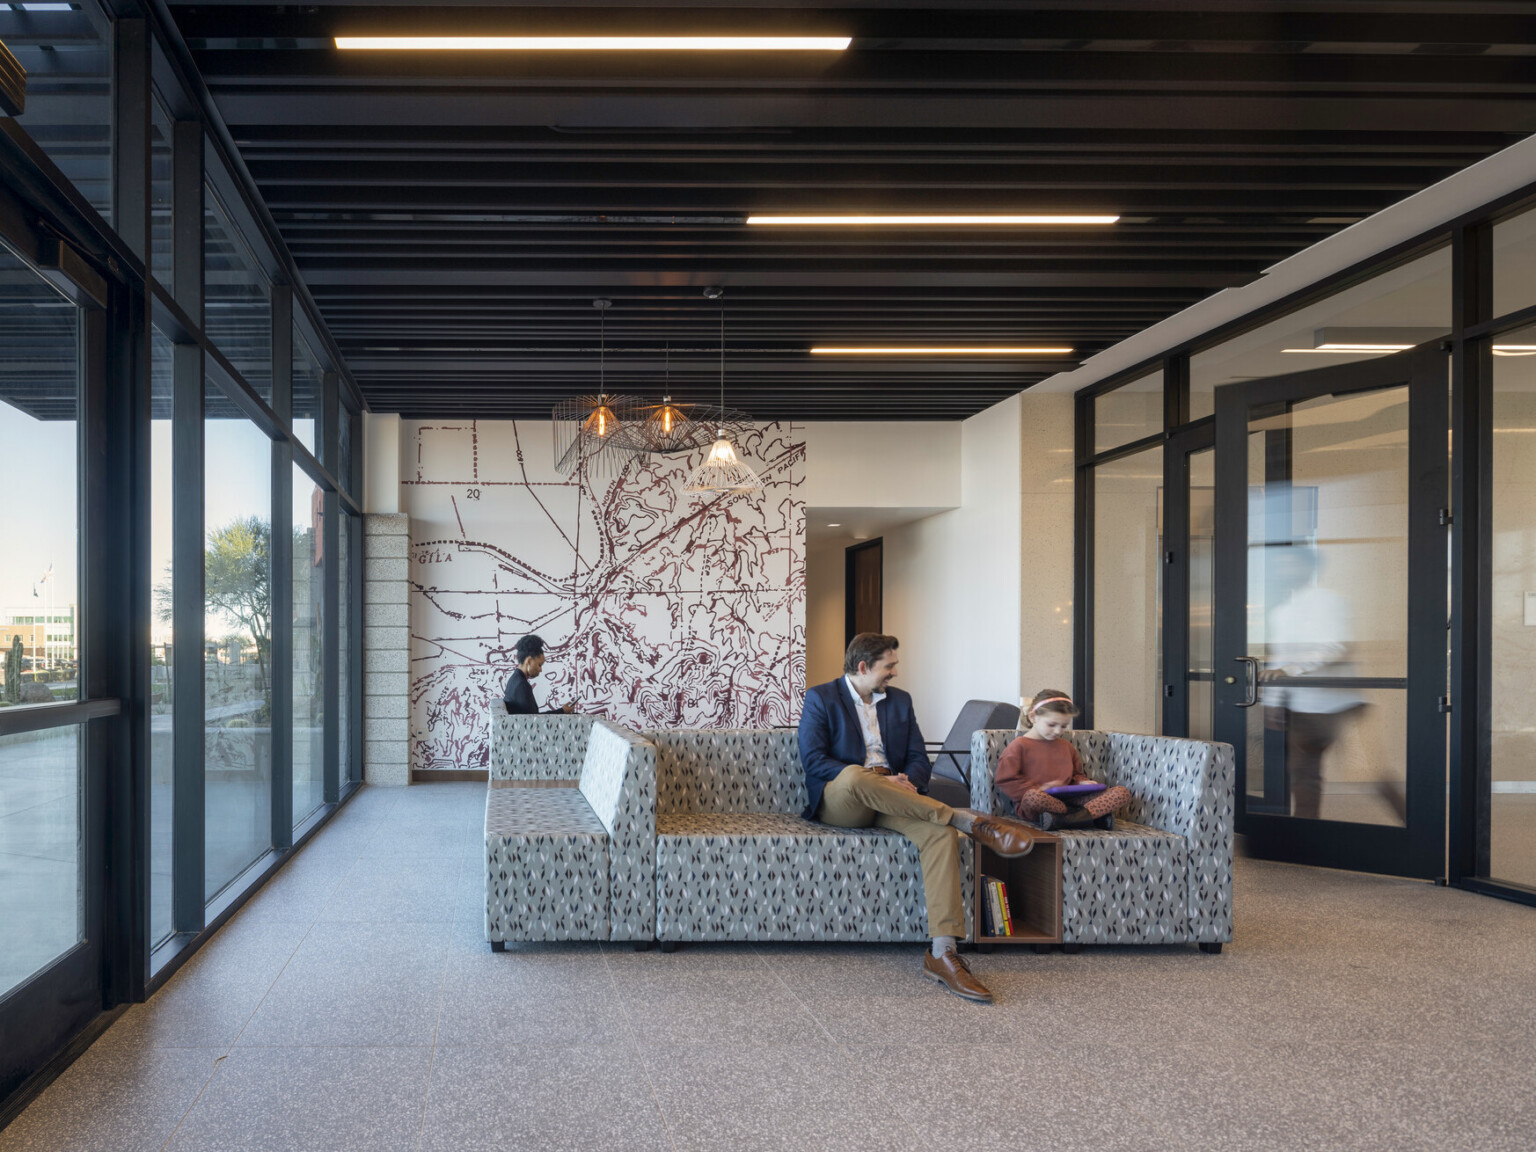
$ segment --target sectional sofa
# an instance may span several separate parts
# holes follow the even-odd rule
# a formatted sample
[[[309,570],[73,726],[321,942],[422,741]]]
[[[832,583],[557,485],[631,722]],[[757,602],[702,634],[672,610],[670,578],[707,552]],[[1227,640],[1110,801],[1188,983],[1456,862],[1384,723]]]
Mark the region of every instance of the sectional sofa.
[[[499,712],[490,717],[490,775],[485,822],[486,938],[497,951],[509,941],[585,939],[675,944],[694,941],[923,941],[928,937],[916,847],[888,829],[836,829],[801,818],[807,800],[794,731],[631,731],[607,721],[564,715],[510,716]],[[1134,745],[1108,733],[1074,733],[1089,774],[1128,785],[1139,798],[1130,820],[1112,833],[1064,833],[1063,943],[1194,942],[1219,945],[1231,932],[1231,757],[1225,746],[1178,740]],[[985,811],[1007,811],[991,785],[998,755],[1015,732],[978,732],[973,743],[973,804]],[[968,923],[972,923],[972,843],[961,838],[962,870]]]

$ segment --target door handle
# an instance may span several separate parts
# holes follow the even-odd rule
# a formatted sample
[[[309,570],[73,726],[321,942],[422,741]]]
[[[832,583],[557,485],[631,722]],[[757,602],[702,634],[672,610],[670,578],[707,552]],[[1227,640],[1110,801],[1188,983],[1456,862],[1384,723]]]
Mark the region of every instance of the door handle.
[[[1245,664],[1245,692],[1243,700],[1235,706],[1248,709],[1259,702],[1258,684],[1259,666],[1260,661],[1253,657],[1236,657],[1235,661]]]

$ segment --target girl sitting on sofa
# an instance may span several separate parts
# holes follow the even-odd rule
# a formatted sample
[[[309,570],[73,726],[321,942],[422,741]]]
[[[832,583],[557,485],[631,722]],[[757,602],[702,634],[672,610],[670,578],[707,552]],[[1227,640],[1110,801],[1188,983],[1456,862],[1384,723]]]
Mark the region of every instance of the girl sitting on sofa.
[[[1113,829],[1114,815],[1134,798],[1127,789],[1119,785],[1092,791],[1081,787],[1095,783],[1082,772],[1079,755],[1070,741],[1060,739],[1079,711],[1065,692],[1047,688],[1036,695],[1024,717],[1030,728],[1008,746],[1000,758],[996,775],[996,787],[1013,801],[1019,817],[1038,825],[1043,830],[1090,823],[1097,828]]]

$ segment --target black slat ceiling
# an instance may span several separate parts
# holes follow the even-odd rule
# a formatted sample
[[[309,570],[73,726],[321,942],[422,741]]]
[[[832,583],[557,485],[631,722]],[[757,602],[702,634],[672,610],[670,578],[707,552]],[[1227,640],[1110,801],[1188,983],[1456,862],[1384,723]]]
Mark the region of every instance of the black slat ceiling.
[[[1171,3],[799,6],[612,4],[173,6],[174,17],[371,407],[416,416],[546,417],[557,399],[596,388],[598,322],[591,300],[606,296],[609,389],[659,394],[664,350],[670,344],[674,397],[711,398],[717,374],[718,311],[700,289],[723,285],[728,312],[728,401],[766,419],[963,418],[1220,289],[1249,282],[1270,264],[1520,139],[1536,125],[1536,4],[1455,2]],[[853,35],[844,54],[360,54],[335,51],[334,34],[789,33]],[[744,224],[748,212],[1120,213],[1114,228],[764,229]],[[808,355],[815,343],[1071,345],[1067,358],[834,360]]]

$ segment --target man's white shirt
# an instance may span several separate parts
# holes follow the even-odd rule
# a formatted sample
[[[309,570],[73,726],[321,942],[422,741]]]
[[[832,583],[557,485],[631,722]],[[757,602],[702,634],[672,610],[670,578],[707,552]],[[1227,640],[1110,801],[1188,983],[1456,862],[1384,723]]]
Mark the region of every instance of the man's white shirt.
[[[864,702],[846,674],[843,681],[851,697],[860,722],[866,748],[865,767],[889,767],[878,722],[876,706],[887,697],[885,693],[873,693],[868,704]]]

